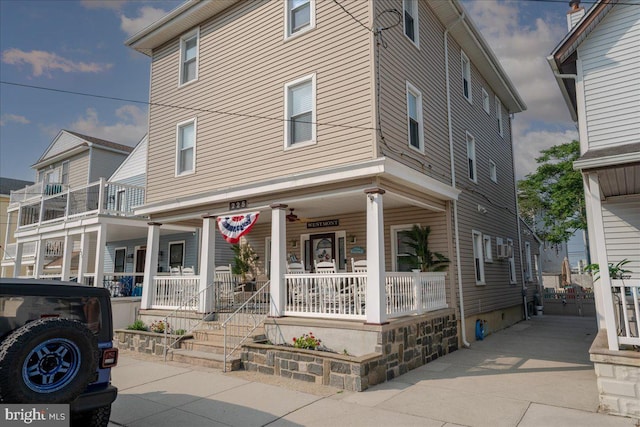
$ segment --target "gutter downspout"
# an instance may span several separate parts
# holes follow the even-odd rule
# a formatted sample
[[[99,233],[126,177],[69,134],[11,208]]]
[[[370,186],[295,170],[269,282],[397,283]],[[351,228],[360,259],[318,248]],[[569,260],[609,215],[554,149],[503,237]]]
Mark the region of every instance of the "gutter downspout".
[[[447,114],[449,143],[450,159],[451,177],[452,187],[456,189],[456,182],[453,139],[452,118],[450,86],[449,64],[448,45],[448,36],[450,29],[463,20],[465,16],[464,10],[455,22],[452,23],[445,29],[444,36],[445,70],[447,99]],[[464,308],[462,276],[460,257],[460,248],[458,219],[457,200],[453,199],[454,228],[456,251],[456,256],[457,276],[459,297],[461,333],[461,338],[463,346],[468,348],[471,344],[467,341],[466,334]]]

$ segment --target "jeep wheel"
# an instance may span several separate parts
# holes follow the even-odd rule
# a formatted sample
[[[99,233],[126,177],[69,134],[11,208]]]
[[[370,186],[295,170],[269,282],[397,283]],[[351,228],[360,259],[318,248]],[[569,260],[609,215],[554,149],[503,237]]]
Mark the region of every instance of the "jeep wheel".
[[[111,404],[91,410],[72,415],[71,423],[71,427],[106,427],[108,426],[111,410]]]
[[[31,322],[13,332],[0,347],[0,401],[7,403],[70,403],[84,391],[95,374],[99,357],[97,341],[95,337],[82,323],[72,320],[56,318],[46,318]]]

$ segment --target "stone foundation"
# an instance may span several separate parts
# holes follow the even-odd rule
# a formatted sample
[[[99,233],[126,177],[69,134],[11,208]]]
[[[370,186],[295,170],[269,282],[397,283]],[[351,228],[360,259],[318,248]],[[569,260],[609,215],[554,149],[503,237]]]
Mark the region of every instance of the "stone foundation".
[[[114,346],[120,349],[141,353],[160,356],[163,356],[164,352],[164,336],[165,335],[153,332],[132,330],[126,330],[120,329],[114,331],[114,337],[113,342]],[[176,335],[168,335],[169,342],[174,342],[179,337]]]

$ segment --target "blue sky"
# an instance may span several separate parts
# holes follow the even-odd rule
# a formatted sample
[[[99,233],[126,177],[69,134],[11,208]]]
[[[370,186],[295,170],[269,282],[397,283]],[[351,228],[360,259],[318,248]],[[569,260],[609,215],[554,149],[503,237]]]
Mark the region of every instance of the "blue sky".
[[[122,0],[44,0],[0,0],[0,81],[147,101],[149,82],[149,58],[124,46],[124,40],[182,2],[177,0],[134,1]],[[467,0],[462,2],[492,47],[529,107],[527,112],[516,115],[514,123],[517,173],[520,177],[536,168],[534,159],[541,149],[577,138],[577,133],[544,58],[566,33],[566,14],[568,2],[499,1],[495,0]],[[0,84],[0,176],[31,180],[35,178],[31,167],[61,129],[67,129],[133,146],[147,131],[147,107],[142,104],[85,97]],[[351,1],[362,0],[342,0],[345,7]]]

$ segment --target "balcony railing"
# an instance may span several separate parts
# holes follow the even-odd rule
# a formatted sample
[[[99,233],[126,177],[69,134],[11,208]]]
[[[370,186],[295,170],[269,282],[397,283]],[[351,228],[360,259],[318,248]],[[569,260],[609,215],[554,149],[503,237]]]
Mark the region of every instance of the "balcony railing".
[[[5,261],[15,261],[15,258],[17,250],[17,243],[11,243],[4,248],[2,260]],[[23,259],[28,258],[34,258],[36,254],[36,242],[27,242],[23,244],[22,255]]]
[[[640,336],[638,324],[640,320],[640,280],[626,279],[613,279],[611,282],[611,288],[613,295],[614,306],[616,309],[616,316],[617,338],[619,345],[625,345],[640,346]]]
[[[19,212],[19,219],[18,226],[23,227],[66,220],[78,217],[97,214],[104,214],[120,216],[134,216],[134,208],[144,203],[145,193],[144,187],[106,181],[102,179],[99,181],[79,188],[66,188],[60,184],[45,184],[39,183],[19,191],[11,193],[11,202],[18,202]]]

